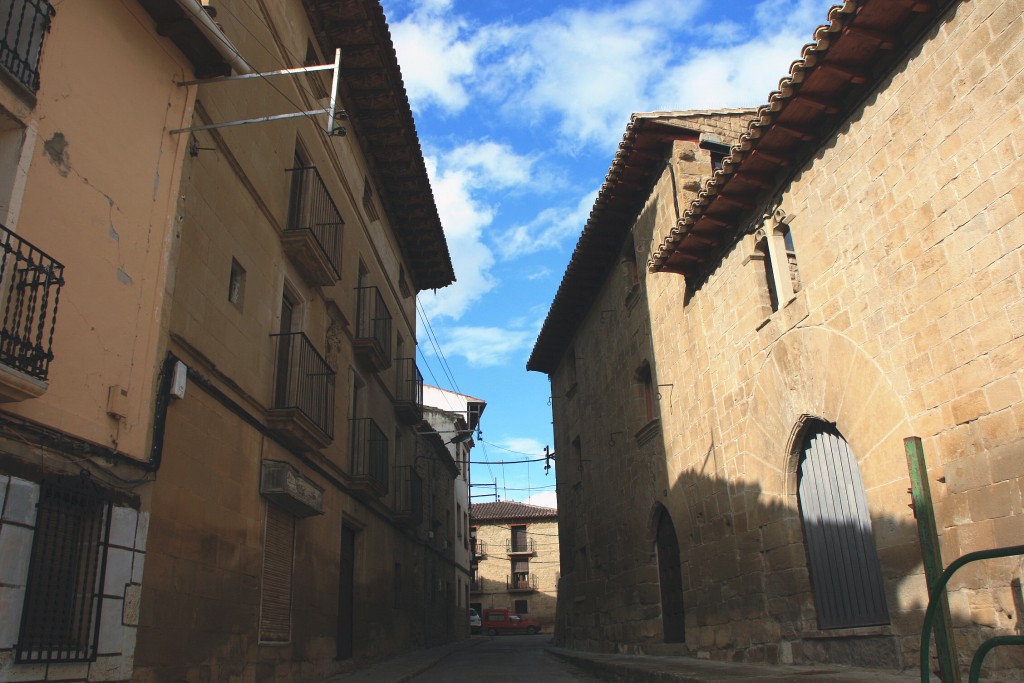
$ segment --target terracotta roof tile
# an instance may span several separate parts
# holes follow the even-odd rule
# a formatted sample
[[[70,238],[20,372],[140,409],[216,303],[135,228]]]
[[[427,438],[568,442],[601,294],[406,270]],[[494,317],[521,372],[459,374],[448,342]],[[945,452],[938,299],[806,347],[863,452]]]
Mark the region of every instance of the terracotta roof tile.
[[[557,519],[557,509],[531,505],[514,501],[503,501],[491,503],[477,503],[472,505],[470,514],[472,522],[538,519]]]

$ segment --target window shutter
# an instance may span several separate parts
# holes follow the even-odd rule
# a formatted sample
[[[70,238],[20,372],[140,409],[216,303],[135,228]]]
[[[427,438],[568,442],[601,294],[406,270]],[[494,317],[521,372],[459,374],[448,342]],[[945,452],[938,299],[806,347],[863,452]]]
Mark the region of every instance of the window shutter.
[[[529,573],[529,560],[522,559],[524,560],[516,559],[518,560],[513,560],[513,573]]]
[[[288,642],[290,638],[290,614],[293,571],[294,531],[295,519],[291,514],[272,504],[268,504],[267,509],[261,595],[260,624],[259,641],[264,642]]]

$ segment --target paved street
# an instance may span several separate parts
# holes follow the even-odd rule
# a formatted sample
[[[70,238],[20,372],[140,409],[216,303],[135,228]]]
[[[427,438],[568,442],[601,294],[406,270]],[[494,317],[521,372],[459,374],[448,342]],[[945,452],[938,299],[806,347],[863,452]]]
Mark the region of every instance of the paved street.
[[[532,636],[524,635],[510,635],[485,638],[485,642],[472,647],[455,651],[421,674],[411,679],[412,683],[450,683],[454,681],[484,681],[491,683],[534,681],[548,683],[582,683],[600,681],[559,658],[543,651],[551,639],[551,633]]]

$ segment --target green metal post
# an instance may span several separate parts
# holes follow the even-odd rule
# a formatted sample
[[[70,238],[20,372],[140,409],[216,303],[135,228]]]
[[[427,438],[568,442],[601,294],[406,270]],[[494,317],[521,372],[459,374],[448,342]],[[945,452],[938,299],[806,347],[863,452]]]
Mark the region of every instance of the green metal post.
[[[911,482],[911,490],[914,514],[917,521],[922,556],[929,592],[939,581],[943,568],[935,518],[922,443],[920,437],[907,437],[904,442]],[[938,598],[942,615],[935,625],[935,639],[941,679],[944,683],[960,683],[960,673],[957,665],[956,650],[947,595],[944,589]]]

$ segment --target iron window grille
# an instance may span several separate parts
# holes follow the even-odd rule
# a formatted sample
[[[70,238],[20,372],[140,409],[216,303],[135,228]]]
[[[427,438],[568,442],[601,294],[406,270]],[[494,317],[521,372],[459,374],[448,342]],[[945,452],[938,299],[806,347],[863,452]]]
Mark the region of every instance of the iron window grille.
[[[333,427],[336,374],[303,332],[270,335],[278,339],[278,369],[274,408],[285,409],[296,409],[302,413],[329,437],[333,439]]]
[[[38,91],[40,84],[39,65],[44,37],[49,30],[55,11],[49,0],[8,0],[0,4],[0,9],[6,4],[6,11],[0,18],[4,23],[3,33],[0,37],[0,62],[13,77],[28,88],[34,93]]]
[[[352,419],[352,453],[351,476],[353,480],[366,483],[380,495],[386,494],[388,490],[388,439],[372,418]]]
[[[94,661],[96,657],[112,503],[86,478],[57,477],[44,481],[41,487],[19,638],[16,648],[16,661],[21,662],[73,662]]]
[[[357,287],[357,312],[356,339],[369,341],[373,343],[387,366],[391,364],[391,337],[392,317],[378,288],[374,286]]]
[[[301,166],[285,170],[291,174],[291,193],[287,231],[308,231],[329,262],[336,278],[340,278],[340,269],[343,219],[316,167],[310,166]]]
[[[3,303],[3,312],[0,324],[0,362],[42,381],[47,381],[49,364],[53,360],[52,345],[60,290],[64,283],[63,265],[0,224],[0,297]]]

